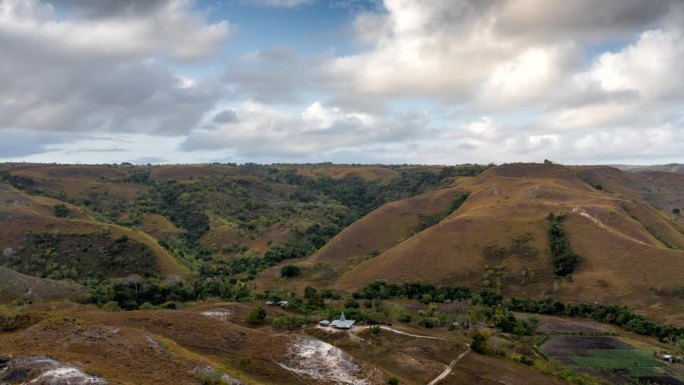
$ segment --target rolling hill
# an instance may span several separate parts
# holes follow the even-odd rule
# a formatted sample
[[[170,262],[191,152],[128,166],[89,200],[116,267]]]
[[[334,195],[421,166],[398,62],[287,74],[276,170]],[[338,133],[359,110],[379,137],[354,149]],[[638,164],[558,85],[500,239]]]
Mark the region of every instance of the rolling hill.
[[[78,301],[86,292],[85,288],[75,284],[63,281],[38,278],[25,275],[0,266],[0,304],[5,304],[17,300],[31,301],[36,302],[62,300]]]
[[[423,282],[441,285],[464,285],[474,289],[500,289],[507,294],[604,303],[625,303],[649,313],[659,313],[659,309],[682,305],[676,292],[684,282],[681,277],[684,267],[684,233],[680,218],[668,206],[660,211],[653,202],[677,202],[684,197],[679,174],[626,173],[610,167],[571,167],[537,164],[509,164],[490,169],[475,178],[459,178],[452,187],[383,206],[346,228],[313,256],[299,264],[312,270],[324,263],[334,266],[338,274],[326,280],[317,280],[305,275],[287,282],[300,288],[311,282],[344,291],[356,290],[376,280],[392,282]],[[549,241],[550,213],[563,216],[562,225],[571,249],[582,258],[574,272],[564,277],[556,275],[551,261]],[[426,213],[420,203],[429,202],[430,212],[437,212],[447,206],[449,200],[435,198],[452,196],[461,192],[470,192],[469,197],[456,211],[432,226],[416,232],[417,218]],[[265,271],[259,283],[272,288],[278,267]]]
[[[96,242],[95,234],[108,234],[99,247],[108,250],[117,239],[127,240],[137,262],[153,257],[144,274],[177,279],[196,274],[255,281],[260,289],[292,288],[300,290],[309,285],[349,292],[377,280],[466,286],[476,290],[488,288],[509,294],[606,303],[625,303],[664,318],[671,309],[682,305],[678,294],[684,269],[684,226],[678,209],[684,208],[684,174],[657,171],[629,172],[606,166],[567,166],[548,164],[508,164],[492,168],[468,165],[455,167],[307,165],[71,166],[21,164],[3,166],[3,181],[0,185],[0,248],[24,251],[19,259],[38,254],[40,245],[25,244],[39,238],[33,233],[58,235],[56,263],[62,264],[49,271],[32,270],[5,259],[4,265],[35,276],[56,278],[82,274],[64,262],[65,255],[88,260],[90,251],[66,250],[78,243],[69,236],[90,234],[87,242]],[[567,253],[580,256],[572,274],[558,275],[558,267],[552,262],[549,235],[551,213],[557,216]],[[293,261],[305,268],[299,278],[280,279],[280,267]],[[106,268],[116,277],[126,277],[136,270]],[[55,205],[65,205],[69,214],[65,217],[55,216]],[[93,255],[90,266],[101,264]]]

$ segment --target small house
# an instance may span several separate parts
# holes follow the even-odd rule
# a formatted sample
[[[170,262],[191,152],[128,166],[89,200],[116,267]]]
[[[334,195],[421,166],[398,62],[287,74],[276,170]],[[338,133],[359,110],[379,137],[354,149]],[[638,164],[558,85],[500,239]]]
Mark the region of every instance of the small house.
[[[327,320],[323,320],[319,322],[319,326],[324,327],[329,327],[331,323],[329,323],[331,322]]]
[[[265,304],[269,306],[273,306],[274,304],[274,302],[270,300],[266,301]]]
[[[284,301],[279,301],[277,304],[278,306],[283,307],[287,305],[288,305],[288,303],[290,302],[286,301],[282,300]]]
[[[355,323],[355,320],[347,320],[344,314],[343,312],[338,320],[333,320],[331,324],[332,327],[339,329],[351,329]]]

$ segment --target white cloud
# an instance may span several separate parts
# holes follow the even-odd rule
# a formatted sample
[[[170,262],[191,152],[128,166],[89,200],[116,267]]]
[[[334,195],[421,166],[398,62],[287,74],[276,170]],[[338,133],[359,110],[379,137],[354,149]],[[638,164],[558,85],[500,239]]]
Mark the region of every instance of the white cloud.
[[[0,67],[0,130],[11,128],[17,129],[63,131],[153,132],[159,134],[172,134],[190,130],[218,98],[219,87],[215,82],[198,80],[173,72],[167,64],[169,60],[181,64],[186,61],[199,60],[217,52],[230,31],[227,22],[207,24],[202,13],[195,12],[190,1],[179,0],[147,3],[143,12],[129,12],[127,7],[119,8],[94,0],[87,9],[58,16],[52,4],[35,0],[0,0],[0,49],[2,56]],[[96,12],[99,17],[89,17]],[[80,0],[60,0],[76,2]]]
[[[679,98],[684,97],[684,73],[681,69],[681,64],[684,60],[684,39],[681,30],[672,29],[666,31],[658,29],[643,32],[636,42],[615,53],[610,52],[602,54],[589,72],[580,76],[579,80],[594,82],[600,85],[605,91],[637,91],[642,99],[650,100],[674,97]]]
[[[382,117],[326,106],[319,102],[313,103],[298,113],[287,112],[252,101],[246,101],[234,109],[240,118],[238,122],[193,132],[182,145],[182,149],[189,151],[224,149],[228,153],[243,157],[259,157],[278,156],[300,158],[319,155],[323,153],[361,146],[370,146],[380,143],[402,142],[418,138],[426,129],[429,123],[426,115],[421,112],[413,112],[394,116]]]
[[[281,8],[291,8],[313,4],[314,0],[247,0],[253,4],[261,6]]]

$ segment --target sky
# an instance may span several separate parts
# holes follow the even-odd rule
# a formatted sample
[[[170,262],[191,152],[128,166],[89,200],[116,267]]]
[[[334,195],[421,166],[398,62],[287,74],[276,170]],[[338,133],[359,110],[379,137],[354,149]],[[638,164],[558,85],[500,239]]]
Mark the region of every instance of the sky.
[[[674,0],[59,0],[0,0],[0,162],[15,161],[73,163],[306,163],[310,162],[412,164],[539,162],[546,159],[567,164],[658,164],[684,161],[684,1]]]

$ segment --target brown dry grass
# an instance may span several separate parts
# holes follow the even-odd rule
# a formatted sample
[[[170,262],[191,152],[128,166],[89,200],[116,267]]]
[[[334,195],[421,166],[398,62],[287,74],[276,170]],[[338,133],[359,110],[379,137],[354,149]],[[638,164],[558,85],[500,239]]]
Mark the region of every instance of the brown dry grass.
[[[435,215],[448,209],[453,199],[464,191],[457,189],[444,189],[403,200],[387,204],[360,219],[342,231],[315,254],[312,259],[313,263],[319,262],[331,264],[336,267],[344,268],[350,264],[359,263],[353,258],[365,257],[374,252],[381,253],[410,237],[419,226],[423,217]]]
[[[481,288],[486,265],[505,265],[510,277],[504,281],[504,291],[509,294],[522,294],[535,297],[550,294],[566,300],[629,304],[647,313],[654,305],[670,300],[657,293],[668,293],[682,284],[680,277],[684,271],[684,252],[668,249],[653,236],[651,231],[679,246],[680,235],[665,215],[648,206],[636,205],[620,194],[608,194],[595,190],[564,167],[551,165],[504,165],[488,171],[476,178],[457,184],[458,188],[470,191],[472,195],[461,208],[442,222],[390,248],[378,256],[362,263],[341,275],[333,287],[343,290],[353,290],[380,278],[396,282],[422,281],[438,284],[465,285],[477,289]],[[573,249],[582,256],[583,260],[571,281],[554,277],[549,259],[547,234],[548,224],[547,216],[551,212],[567,214],[564,224]],[[510,257],[489,261],[483,254],[483,248],[494,245],[506,246],[512,238],[521,235],[531,236],[530,245],[538,250],[536,258]],[[629,208],[650,223],[648,232],[641,222],[633,219],[623,208]],[[523,269],[533,269],[534,278],[523,286],[521,279]],[[376,228],[391,230],[391,219],[384,223],[379,218]],[[354,232],[353,225],[344,232]]]
[[[112,383],[129,384],[196,384],[198,381],[192,370],[200,366],[210,365],[248,383],[269,384],[297,384],[297,380],[273,362],[275,357],[280,357],[292,339],[286,335],[280,335],[269,330],[253,330],[233,323],[202,315],[194,311],[142,311],[106,313],[79,306],[64,310],[53,310],[51,316],[46,320],[19,332],[0,334],[0,352],[17,356],[48,355],[61,361],[84,367],[86,372],[103,376]]]
[[[498,385],[502,384],[515,385],[558,385],[566,383],[554,378],[540,373],[534,369],[524,365],[509,360],[471,353],[455,365],[454,369],[451,374],[444,379],[440,384],[451,385]]]
[[[126,201],[132,201],[149,189],[145,186],[122,182],[127,176],[125,171],[116,168],[101,166],[51,165],[32,165],[27,167],[19,167],[12,170],[12,175],[27,177],[33,179],[40,188],[51,191],[56,194],[63,193],[73,198],[82,199],[92,193],[106,194],[112,197]]]
[[[297,172],[299,175],[311,178],[315,178],[321,175],[325,175],[337,180],[354,177],[369,181],[376,180],[389,180],[398,176],[399,172],[388,167],[378,166],[329,166],[314,165],[310,166],[297,166]]]
[[[25,299],[35,301],[49,301],[65,299],[76,301],[85,293],[85,288],[69,282],[38,278],[25,275],[0,266],[0,303],[9,303],[16,299]]]
[[[140,230],[157,239],[163,239],[168,235],[181,234],[182,230],[178,228],[165,217],[159,214],[151,213],[147,213],[142,216],[140,223]]]

